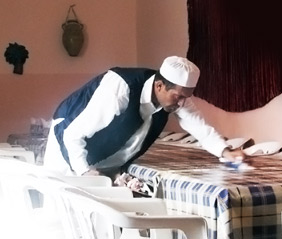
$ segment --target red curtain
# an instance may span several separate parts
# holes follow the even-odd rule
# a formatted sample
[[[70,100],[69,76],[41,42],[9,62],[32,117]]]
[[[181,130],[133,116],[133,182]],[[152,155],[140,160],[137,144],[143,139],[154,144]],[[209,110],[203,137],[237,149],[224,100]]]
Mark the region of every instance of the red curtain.
[[[187,58],[199,66],[201,74],[197,87],[195,91],[195,95],[225,110],[235,112],[240,112],[257,108],[263,106],[273,98],[282,92],[282,74],[281,70],[282,62],[282,35],[281,37],[282,10],[281,5],[279,0],[266,1],[256,0],[188,0],[189,49],[187,53]]]

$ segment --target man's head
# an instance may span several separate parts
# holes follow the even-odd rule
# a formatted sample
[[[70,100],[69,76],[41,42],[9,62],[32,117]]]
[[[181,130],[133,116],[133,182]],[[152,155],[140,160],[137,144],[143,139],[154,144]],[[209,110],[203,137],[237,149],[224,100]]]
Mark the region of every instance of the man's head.
[[[153,99],[154,103],[163,107],[165,111],[170,112],[174,111],[184,103],[185,99],[192,95],[197,83],[200,73],[200,72],[197,66],[185,58],[174,56],[172,56],[165,59],[155,76],[154,85],[154,91]]]

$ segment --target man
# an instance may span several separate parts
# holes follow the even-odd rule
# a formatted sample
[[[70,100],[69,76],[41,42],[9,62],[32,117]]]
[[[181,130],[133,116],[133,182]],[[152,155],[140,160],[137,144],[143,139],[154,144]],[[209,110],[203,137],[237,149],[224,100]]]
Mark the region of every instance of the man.
[[[193,104],[190,98],[196,86],[200,73],[198,67],[185,58],[172,56],[165,59],[158,71],[142,68],[113,68],[93,79],[62,102],[55,112],[48,140],[44,161],[45,166],[53,170],[60,171],[65,174],[86,175],[104,174],[113,177],[120,172],[121,167],[129,164],[145,152],[155,140],[164,128],[170,113],[176,114],[181,127],[194,136],[207,151],[219,157],[224,157],[232,161],[245,158],[241,150],[231,151],[221,136],[211,126],[207,125]]]

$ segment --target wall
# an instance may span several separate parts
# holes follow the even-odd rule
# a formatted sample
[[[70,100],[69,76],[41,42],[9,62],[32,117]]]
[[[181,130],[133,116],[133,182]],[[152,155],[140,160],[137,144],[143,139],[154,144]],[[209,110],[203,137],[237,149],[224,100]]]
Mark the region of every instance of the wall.
[[[141,1],[137,1],[137,43],[138,53],[137,58],[139,65],[151,66],[158,68],[165,57],[172,55],[176,55],[186,57],[189,43],[188,34],[187,4],[186,0],[179,0],[175,1],[169,0],[143,0]]]
[[[0,19],[2,26],[0,30],[0,48],[3,54],[10,43],[16,42],[25,46],[29,53],[29,57],[24,65],[24,71],[23,75],[12,74],[13,66],[7,63],[4,57],[0,61],[0,109],[1,113],[0,122],[0,141],[4,141],[10,133],[23,133],[28,132],[31,117],[40,117],[50,119],[56,107],[62,99],[95,75],[113,66],[141,66],[158,67],[164,56],[171,54],[178,54],[185,55],[187,50],[187,41],[188,35],[187,30],[186,1],[182,0],[177,1],[161,0],[147,1],[121,0],[117,1],[109,0],[87,0],[79,1],[59,0],[42,1],[26,0],[6,0],[1,2]],[[61,26],[65,21],[70,4],[77,4],[74,8],[79,19],[84,25],[85,35],[85,44],[78,57],[69,57],[61,42],[62,32]],[[180,45],[177,39],[182,39]],[[172,37],[168,37],[172,30]]]
[[[202,100],[198,99],[196,101],[197,106],[201,108],[204,115],[210,123],[216,127],[221,133],[227,137],[240,137],[253,138],[256,143],[267,141],[279,141],[282,145],[282,116],[281,112],[282,104],[282,93],[264,106],[255,110],[247,111],[243,113],[233,113],[227,112],[213,106]]]
[[[25,74],[45,74],[64,73],[68,74],[77,73],[95,73],[115,64],[127,65],[136,63],[137,56],[136,47],[136,1],[128,0],[121,0],[117,1],[107,0],[87,0],[81,1],[59,0],[42,1],[24,0],[20,1],[14,0],[6,0],[1,2],[0,15],[2,26],[0,30],[1,35],[0,46],[3,52],[10,42],[17,42],[25,46],[29,50],[30,56],[25,65]],[[61,26],[65,22],[69,6],[74,3],[77,5],[74,8],[79,19],[84,25],[85,35],[85,44],[79,57],[69,57],[66,52],[61,42],[63,30]],[[0,72],[4,74],[11,74],[11,65],[2,61],[0,63]],[[125,49],[129,49],[125,54]]]

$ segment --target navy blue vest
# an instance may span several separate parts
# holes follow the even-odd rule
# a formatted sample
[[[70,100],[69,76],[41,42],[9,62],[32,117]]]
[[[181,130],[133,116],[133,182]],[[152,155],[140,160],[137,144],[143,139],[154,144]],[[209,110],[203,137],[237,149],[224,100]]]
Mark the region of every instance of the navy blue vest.
[[[93,165],[109,157],[122,148],[129,139],[141,126],[144,122],[139,113],[141,92],[144,84],[155,72],[155,70],[140,68],[120,68],[116,67],[111,69],[122,77],[128,85],[130,90],[128,107],[123,113],[118,116],[115,116],[111,123],[105,128],[97,132],[90,138],[85,138],[86,143],[86,149],[88,152],[87,161],[89,165]],[[90,81],[72,94],[59,105],[54,115],[54,119],[61,118],[65,118],[62,122],[55,126],[55,134],[60,145],[62,153],[66,162],[69,162],[68,152],[64,144],[63,139],[64,131],[73,120],[84,110],[91,98],[94,92],[98,87],[105,73],[103,73]],[[130,163],[145,152],[151,145],[162,131],[168,119],[168,113],[162,110],[157,113],[153,114],[152,124],[150,128],[143,144],[139,152],[134,157],[130,159],[128,163]],[[107,107],[107,102],[105,102],[105,107]]]

